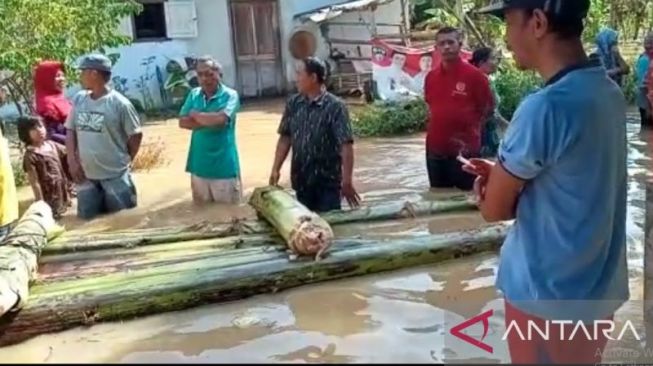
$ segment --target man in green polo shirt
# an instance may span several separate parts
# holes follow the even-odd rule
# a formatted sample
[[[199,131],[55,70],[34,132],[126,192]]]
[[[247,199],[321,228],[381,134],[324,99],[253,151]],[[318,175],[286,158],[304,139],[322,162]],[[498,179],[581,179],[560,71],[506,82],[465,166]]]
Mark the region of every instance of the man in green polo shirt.
[[[235,132],[236,114],[240,106],[239,97],[236,91],[221,83],[221,66],[216,60],[210,57],[203,57],[198,60],[196,69],[200,86],[190,92],[180,112],[179,126],[183,129],[191,130],[192,134],[187,161],[186,171],[191,174],[191,185],[194,203],[208,203],[212,202],[234,204],[240,203],[242,195],[239,162]]]

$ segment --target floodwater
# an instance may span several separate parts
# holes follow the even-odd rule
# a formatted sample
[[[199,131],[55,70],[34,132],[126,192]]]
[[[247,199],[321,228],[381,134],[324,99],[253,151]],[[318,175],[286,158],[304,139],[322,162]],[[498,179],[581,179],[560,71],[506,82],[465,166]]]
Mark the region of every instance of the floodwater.
[[[7,362],[272,362],[334,363],[393,362],[474,362],[503,363],[510,362],[506,347],[500,343],[491,354],[473,347],[453,343],[445,334],[454,325],[489,308],[502,313],[502,300],[493,285],[496,273],[497,257],[493,252],[431,266],[301,287],[271,295],[262,295],[241,301],[152,316],[129,322],[101,324],[38,337],[18,345],[0,349],[0,360]],[[187,135],[180,131],[178,136],[166,137],[181,143],[170,143],[173,161],[168,168],[135,177],[145,202],[139,210],[86,224],[68,218],[67,226],[91,231],[189,223],[202,219],[220,220],[235,215],[250,215],[247,209],[208,208],[198,211],[186,202],[190,197],[185,186],[186,176],[182,173]],[[356,182],[367,203],[389,197],[411,200],[451,193],[424,193],[428,183],[424,167],[423,136],[366,140],[356,146]],[[639,128],[633,119],[629,125],[631,183],[629,187],[628,245],[632,299],[641,299],[643,271],[644,179],[648,162],[646,145],[639,137]],[[274,133],[279,111],[272,108],[267,112],[245,112],[240,116],[239,139],[246,191],[266,182],[276,137]],[[477,214],[456,214],[442,218],[338,227],[337,233],[340,237],[364,233],[385,237],[396,235],[422,235],[474,227],[482,222]],[[641,308],[631,307],[622,309],[618,318],[641,319]],[[490,326],[494,333],[504,328],[501,319],[491,319]]]

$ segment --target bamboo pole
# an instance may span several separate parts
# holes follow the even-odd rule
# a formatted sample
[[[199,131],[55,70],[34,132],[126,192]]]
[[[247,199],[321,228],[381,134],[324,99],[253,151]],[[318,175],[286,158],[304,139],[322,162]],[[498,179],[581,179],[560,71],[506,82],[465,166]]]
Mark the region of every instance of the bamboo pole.
[[[328,257],[318,262],[310,260],[288,261],[285,253],[275,252],[252,254],[247,260],[219,261],[204,258],[185,263],[138,270],[130,273],[113,274],[91,279],[73,280],[35,286],[29,303],[11,318],[0,319],[0,346],[14,344],[42,334],[60,331],[82,325],[90,325],[96,322],[124,320],[157,313],[181,310],[208,303],[232,301],[263,293],[269,293],[306,284],[398,269],[405,267],[436,263],[441,261],[497,249],[505,236],[508,225],[496,225],[468,231],[420,237],[408,240],[390,240],[372,243],[368,241],[338,241]]]
[[[10,311],[20,309],[25,303],[29,295],[29,285],[37,271],[39,257],[43,248],[47,244],[48,236],[56,227],[50,206],[41,200],[32,204],[18,221],[16,226],[9,234],[0,245],[0,317]]]
[[[167,243],[218,238],[238,235],[261,234],[271,233],[271,226],[262,220],[237,220],[231,223],[220,223],[216,224],[202,223],[189,226],[134,230],[88,235],[69,233],[55,240],[44,249],[44,256],[74,252],[110,249],[129,248]],[[426,216],[444,213],[471,211],[477,211],[477,205],[465,195],[460,195],[435,201],[403,202],[392,202],[363,207],[353,210],[329,212],[321,215],[325,221],[332,225]]]

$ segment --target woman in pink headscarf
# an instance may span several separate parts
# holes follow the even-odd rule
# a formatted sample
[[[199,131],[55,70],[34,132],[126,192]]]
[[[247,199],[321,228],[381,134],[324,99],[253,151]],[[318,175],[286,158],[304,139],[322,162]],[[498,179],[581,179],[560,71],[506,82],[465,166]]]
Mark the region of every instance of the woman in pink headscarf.
[[[36,106],[36,113],[44,120],[48,138],[58,143],[65,144],[65,140],[66,130],[64,125],[72,107],[70,102],[65,98],[64,91],[66,82],[63,63],[56,61],[43,61],[37,65],[34,74],[34,82]]]

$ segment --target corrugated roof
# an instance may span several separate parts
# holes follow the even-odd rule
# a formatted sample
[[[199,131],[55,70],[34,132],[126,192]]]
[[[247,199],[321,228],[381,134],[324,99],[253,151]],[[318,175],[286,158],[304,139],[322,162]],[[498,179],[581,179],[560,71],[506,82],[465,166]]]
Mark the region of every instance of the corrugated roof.
[[[335,18],[347,12],[363,10],[367,10],[372,7],[386,4],[396,0],[352,0],[339,4],[326,6],[294,15],[294,18],[305,22],[309,20],[318,23]]]

